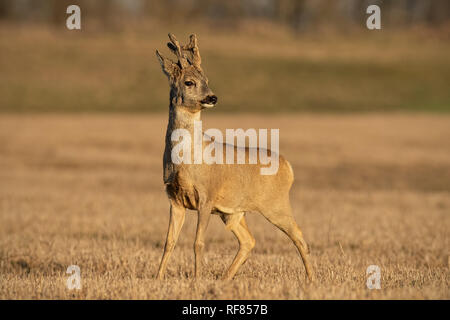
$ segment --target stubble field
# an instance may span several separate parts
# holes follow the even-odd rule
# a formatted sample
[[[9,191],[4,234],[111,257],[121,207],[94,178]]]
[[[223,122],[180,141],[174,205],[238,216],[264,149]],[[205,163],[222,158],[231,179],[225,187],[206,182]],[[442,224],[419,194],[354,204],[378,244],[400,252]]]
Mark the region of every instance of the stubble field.
[[[206,264],[203,279],[193,280],[193,247],[196,213],[188,214],[178,243],[169,264],[166,280],[158,281],[155,276],[162,253],[168,222],[168,202],[162,185],[162,154],[167,115],[1,115],[0,120],[0,299],[7,299],[183,299],[395,299],[450,298],[449,282],[450,178],[450,118],[446,115],[403,114],[329,115],[216,115],[212,109],[204,118],[203,128],[280,128],[280,149],[293,165],[296,177],[291,195],[295,217],[310,245],[317,281],[311,285],[305,284],[303,266],[294,246],[286,236],[259,215],[247,216],[249,227],[256,239],[256,247],[233,281],[218,280],[230,263],[238,247],[237,241],[216,215],[211,219],[205,252]],[[368,290],[366,286],[366,267],[377,264],[381,270],[381,290]],[[81,270],[82,290],[68,290],[66,269],[69,265],[78,265]]]

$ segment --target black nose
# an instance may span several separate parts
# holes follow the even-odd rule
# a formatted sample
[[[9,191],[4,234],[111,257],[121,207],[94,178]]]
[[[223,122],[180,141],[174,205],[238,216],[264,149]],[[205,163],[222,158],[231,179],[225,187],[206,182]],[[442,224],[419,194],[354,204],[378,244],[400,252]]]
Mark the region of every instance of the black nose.
[[[216,104],[218,99],[217,96],[213,95],[211,96],[207,96],[207,99],[208,103],[215,104]]]

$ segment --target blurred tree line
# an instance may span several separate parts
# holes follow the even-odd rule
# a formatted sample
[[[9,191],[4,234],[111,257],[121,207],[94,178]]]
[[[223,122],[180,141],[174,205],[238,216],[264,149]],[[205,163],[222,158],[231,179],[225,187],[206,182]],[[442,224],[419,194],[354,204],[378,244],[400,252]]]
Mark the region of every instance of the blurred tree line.
[[[338,26],[350,26],[365,27],[366,11],[367,5],[376,4],[380,6],[383,26],[407,26],[419,24],[433,26],[438,26],[448,22],[450,10],[450,1],[446,0],[295,0],[142,0],[97,0],[93,1],[83,0],[0,0],[0,21],[5,20],[20,22],[40,22],[52,24],[58,24],[64,21],[67,16],[65,12],[68,5],[77,3],[82,9],[83,19],[95,19],[105,26],[116,25],[130,20],[144,18],[164,21],[169,23],[176,22],[185,22],[193,19],[210,21],[222,26],[232,27],[245,20],[254,19],[267,20],[285,25],[298,32],[314,29],[329,25]]]

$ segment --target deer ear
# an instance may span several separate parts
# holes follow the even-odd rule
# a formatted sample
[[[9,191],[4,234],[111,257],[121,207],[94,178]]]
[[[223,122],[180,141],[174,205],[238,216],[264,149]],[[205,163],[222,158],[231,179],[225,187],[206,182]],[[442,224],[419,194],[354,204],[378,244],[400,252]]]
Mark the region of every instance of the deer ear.
[[[158,59],[163,71],[169,79],[176,78],[180,71],[179,65],[175,63],[169,59],[164,57],[160,54],[158,50],[156,50],[156,55]]]

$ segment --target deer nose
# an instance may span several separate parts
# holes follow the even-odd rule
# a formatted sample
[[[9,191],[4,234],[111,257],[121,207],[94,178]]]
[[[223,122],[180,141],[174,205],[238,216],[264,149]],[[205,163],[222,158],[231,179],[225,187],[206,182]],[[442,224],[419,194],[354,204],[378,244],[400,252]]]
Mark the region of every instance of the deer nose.
[[[218,99],[217,96],[213,95],[209,95],[205,97],[201,102],[202,104],[206,104],[215,105]]]
[[[210,103],[215,104],[216,104],[218,99],[216,95],[211,95],[213,96],[208,96],[207,99]]]

